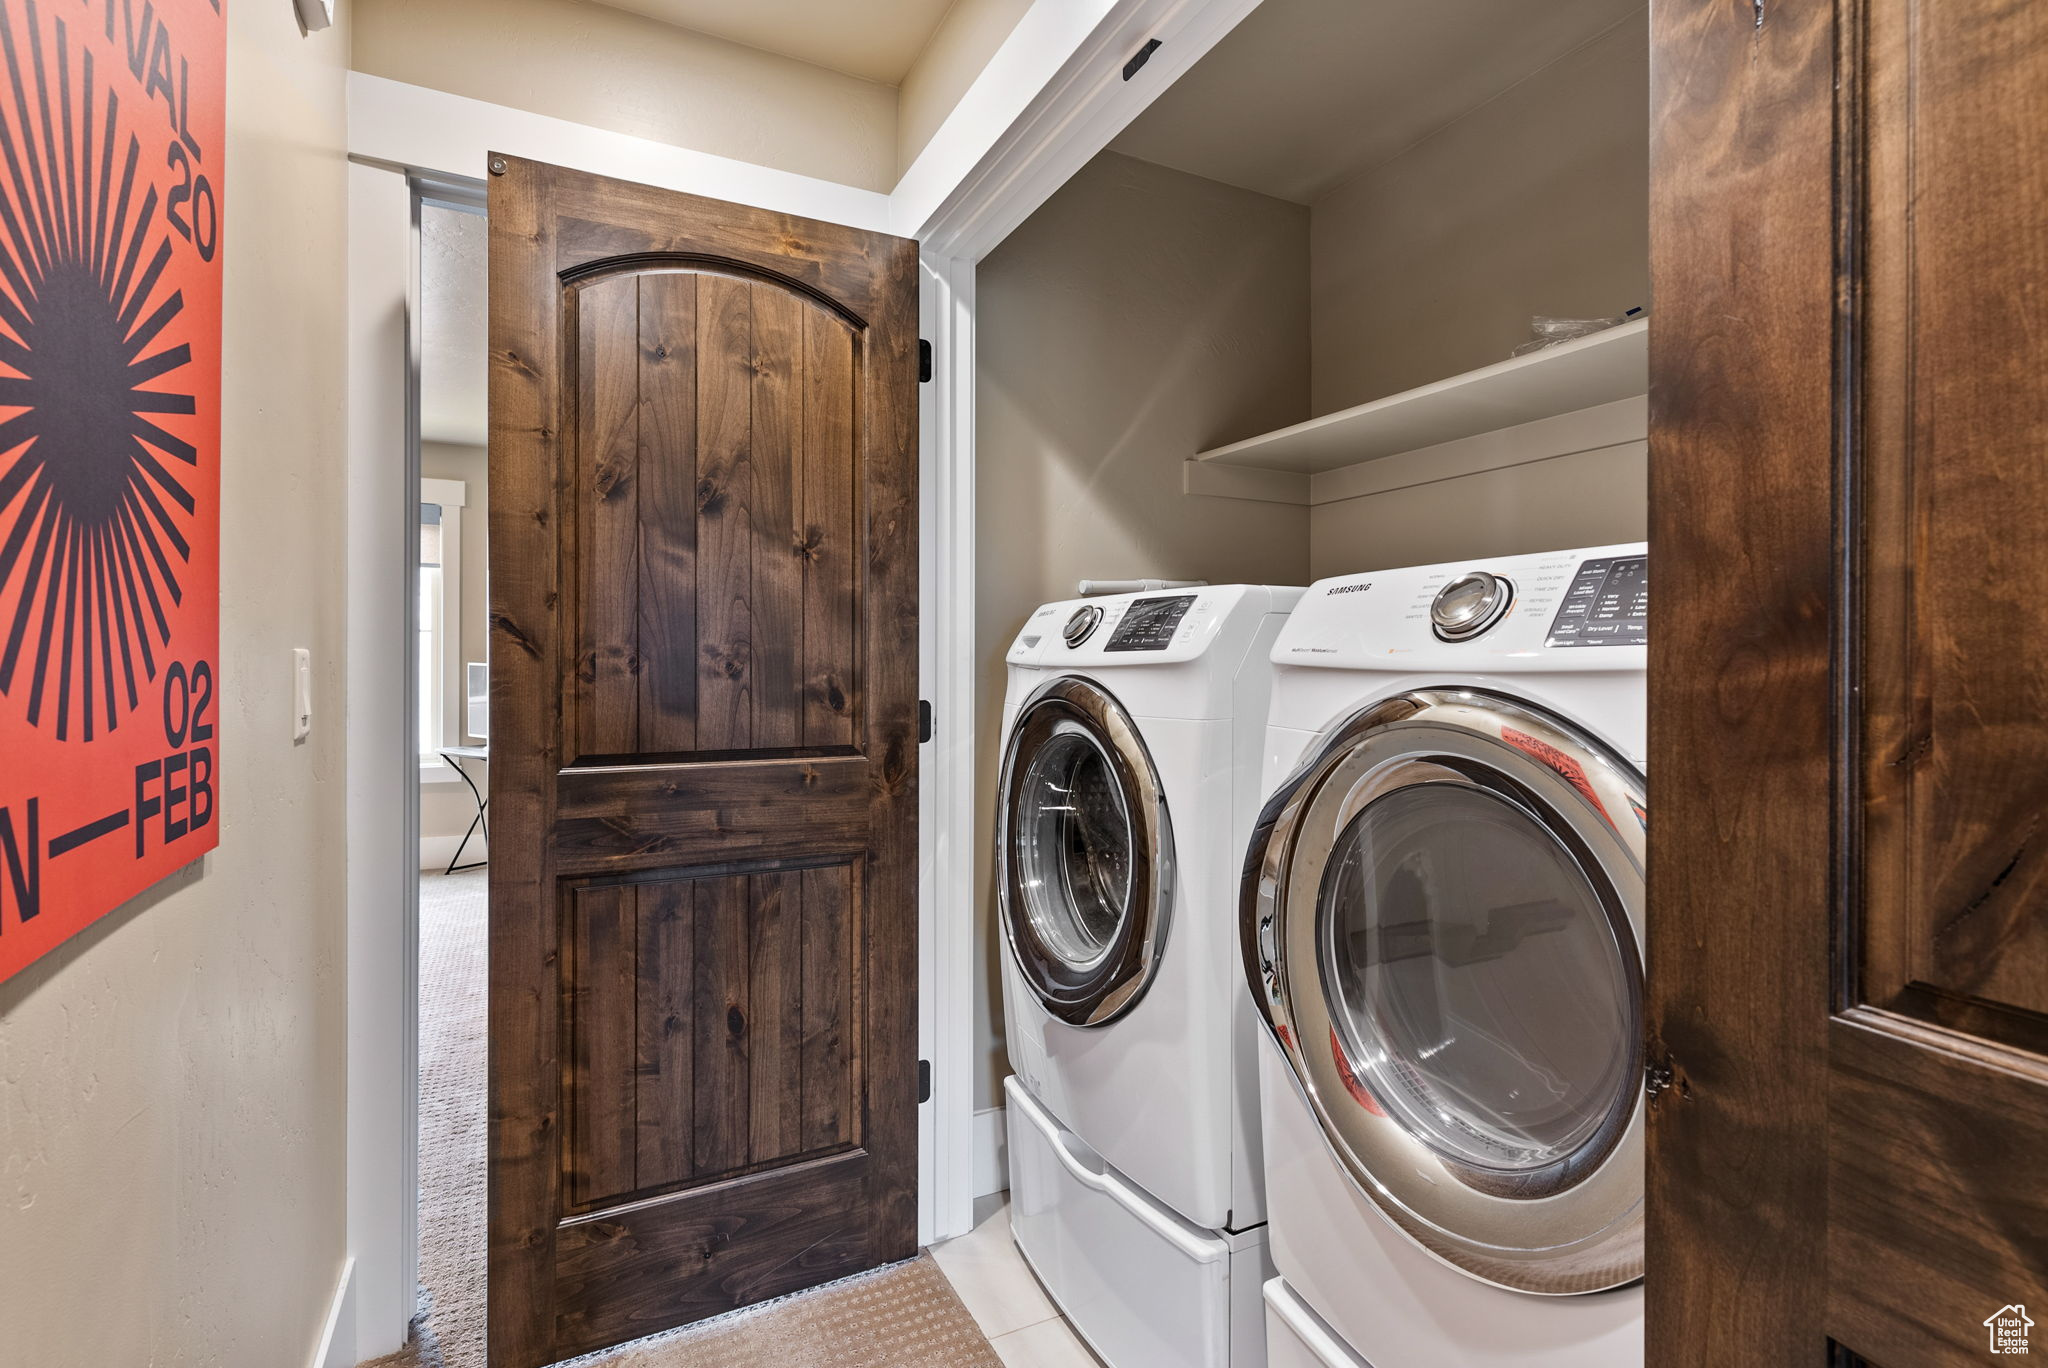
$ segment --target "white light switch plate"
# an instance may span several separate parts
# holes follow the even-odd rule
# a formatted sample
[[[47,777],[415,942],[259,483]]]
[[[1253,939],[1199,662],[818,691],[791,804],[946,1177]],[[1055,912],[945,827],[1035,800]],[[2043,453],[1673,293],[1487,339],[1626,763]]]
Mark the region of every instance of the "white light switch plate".
[[[306,739],[310,733],[312,718],[310,653],[308,648],[293,648],[294,689],[294,713],[293,738],[294,742]]]

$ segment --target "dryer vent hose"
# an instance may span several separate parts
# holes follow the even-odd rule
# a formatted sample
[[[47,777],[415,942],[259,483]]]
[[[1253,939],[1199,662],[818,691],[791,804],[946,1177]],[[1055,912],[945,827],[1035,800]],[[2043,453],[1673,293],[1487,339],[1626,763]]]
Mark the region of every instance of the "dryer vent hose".
[[[1206,587],[1209,582],[1201,580],[1135,579],[1127,580],[1099,580],[1083,579],[1078,582],[1078,594],[1085,596]]]

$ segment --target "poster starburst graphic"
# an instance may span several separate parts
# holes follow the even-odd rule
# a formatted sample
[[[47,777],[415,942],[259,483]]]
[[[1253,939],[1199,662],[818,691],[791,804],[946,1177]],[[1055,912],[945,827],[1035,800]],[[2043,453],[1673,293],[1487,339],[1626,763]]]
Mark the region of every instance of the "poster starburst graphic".
[[[0,0],[0,759],[0,975],[214,843],[218,437],[223,16],[216,0]]]

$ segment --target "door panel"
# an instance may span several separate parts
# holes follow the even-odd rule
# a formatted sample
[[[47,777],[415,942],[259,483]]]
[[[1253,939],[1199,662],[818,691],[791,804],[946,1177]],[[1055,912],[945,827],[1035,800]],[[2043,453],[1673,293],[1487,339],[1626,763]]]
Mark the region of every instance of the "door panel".
[[[563,1153],[570,1206],[584,1209],[855,1144],[853,1060],[844,1031],[851,1017],[851,982],[835,971],[858,936],[852,913],[860,869],[851,861],[833,866],[574,888],[565,920],[564,995],[569,1004],[569,1130]]]
[[[500,846],[492,866],[490,1318],[493,1365],[542,1364],[808,1286],[915,1252],[915,246],[902,241],[506,159],[491,183],[493,794]]]
[[[785,285],[704,271],[665,267],[586,277],[572,285],[567,307],[575,320],[576,447],[582,556],[574,611],[578,648],[565,702],[582,764],[613,756],[845,748],[855,735],[860,681],[850,552],[858,510],[852,391],[857,351],[851,324],[822,303]]]
[[[1660,786],[1652,875],[1652,1069],[1668,1082],[1651,1114],[1649,1342],[1673,1364],[1981,1364],[1989,1317],[2008,1305],[2048,1303],[2048,889],[2038,825],[2047,801],[2048,465],[2048,11],[1998,0],[1839,0],[1831,6],[1755,8],[1688,3],[1653,7],[1652,536],[1661,596],[1652,644],[1652,783]]]
[[[1945,998],[2036,1015],[2048,1013],[2048,872],[2039,831],[2048,800],[2048,673],[2038,641],[2048,619],[2041,595],[2041,530],[2048,527],[2048,387],[2041,382],[2048,306],[2036,302],[2048,256],[2048,16],[2035,6],[1912,6],[1901,0],[1870,0],[1867,40],[1873,55],[1867,144],[1870,215],[1867,262],[1869,416],[1860,482],[1870,493],[1868,678],[1878,692],[1868,713],[1864,775],[1871,807],[1864,1001],[1930,1016]],[[1972,1029],[2003,1030],[1983,1018]]]

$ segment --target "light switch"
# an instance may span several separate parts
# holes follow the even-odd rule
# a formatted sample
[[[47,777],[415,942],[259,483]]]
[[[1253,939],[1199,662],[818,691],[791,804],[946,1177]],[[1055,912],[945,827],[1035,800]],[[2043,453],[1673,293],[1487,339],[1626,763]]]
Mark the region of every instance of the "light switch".
[[[294,707],[293,741],[305,740],[310,734],[312,714],[310,652],[308,648],[293,648],[294,687],[293,691]]]

